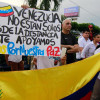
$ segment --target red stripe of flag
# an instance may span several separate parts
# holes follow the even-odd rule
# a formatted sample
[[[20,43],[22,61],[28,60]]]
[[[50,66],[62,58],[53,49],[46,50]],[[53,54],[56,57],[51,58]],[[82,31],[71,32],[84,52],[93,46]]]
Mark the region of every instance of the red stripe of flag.
[[[81,98],[80,100],[90,100],[92,92],[90,91],[87,95]]]
[[[12,15],[14,12],[9,12],[11,13],[0,13],[0,16],[5,17]]]

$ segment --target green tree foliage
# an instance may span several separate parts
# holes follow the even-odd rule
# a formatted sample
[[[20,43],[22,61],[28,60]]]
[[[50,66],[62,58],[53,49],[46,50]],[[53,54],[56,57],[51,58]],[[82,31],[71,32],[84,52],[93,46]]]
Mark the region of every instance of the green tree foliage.
[[[79,24],[78,30],[81,32],[85,30],[86,29],[88,29],[88,25],[90,25],[86,23],[83,23]]]
[[[65,20],[67,17],[63,15],[61,15],[61,21]]]
[[[90,23],[83,23],[79,24],[78,30],[80,31],[84,31],[84,29],[88,29],[88,25],[90,25]],[[93,25],[93,31],[96,33],[100,33],[100,27],[99,27],[95,25]]]
[[[30,8],[31,7],[32,8],[36,8],[36,7],[38,0],[28,0]]]
[[[100,28],[97,26],[93,26],[93,29],[95,33],[100,33]]]
[[[72,22],[72,30],[79,31],[81,32],[85,30],[86,29],[88,29],[88,26],[92,23],[80,23],[80,24],[76,22]],[[100,33],[100,27],[99,27],[96,25],[92,24],[93,26],[93,31],[96,33]],[[63,15],[61,15],[61,21],[65,20],[67,17]]]
[[[41,5],[40,3],[40,8],[38,9],[44,10],[48,10],[49,11],[51,7],[50,3],[51,4],[52,1],[54,4],[52,11],[53,10],[54,11],[58,10],[59,7],[61,2],[63,1],[61,0],[42,0]],[[31,7],[32,8],[36,8],[36,7],[38,0],[28,0],[30,8]]]
[[[72,22],[72,30],[78,30],[79,26],[80,25],[76,22]]]

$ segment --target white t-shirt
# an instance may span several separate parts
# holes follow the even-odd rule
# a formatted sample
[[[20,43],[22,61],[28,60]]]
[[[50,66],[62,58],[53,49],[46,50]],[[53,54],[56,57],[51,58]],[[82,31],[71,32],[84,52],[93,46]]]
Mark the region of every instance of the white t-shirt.
[[[94,54],[100,53],[100,48],[99,48],[95,50]],[[98,79],[100,79],[100,74],[99,72]]]
[[[22,55],[9,55],[8,57],[8,61],[13,61],[11,62],[20,63],[18,62],[22,61]]]
[[[38,56],[34,58],[37,58],[37,69],[42,69],[47,68],[54,67],[54,61],[53,57],[43,56]]]
[[[95,50],[94,54],[100,53],[100,48],[99,48]]]
[[[94,43],[93,44],[93,40],[92,42],[88,43],[82,51],[81,56],[82,58],[86,58],[91,56],[94,55],[94,54],[96,47]],[[97,44],[98,46],[98,43]]]
[[[78,38],[78,43],[80,40],[80,39],[84,36],[80,35]]]
[[[79,47],[80,47],[84,48],[87,44],[91,42],[89,38],[87,41],[86,41],[84,37],[81,37],[78,41]],[[77,52],[79,53],[76,53],[76,59],[81,59],[81,52]]]
[[[37,59],[37,69],[51,68],[50,67],[59,66],[61,64],[61,58],[66,55],[64,54],[65,53],[65,50],[68,50],[64,48],[64,50],[61,50],[61,54],[64,55],[62,57],[49,57],[49,56],[34,56],[34,58],[36,58]],[[54,65],[54,61],[57,60],[58,62],[57,62],[57,65]],[[62,53],[63,53],[63,54]]]

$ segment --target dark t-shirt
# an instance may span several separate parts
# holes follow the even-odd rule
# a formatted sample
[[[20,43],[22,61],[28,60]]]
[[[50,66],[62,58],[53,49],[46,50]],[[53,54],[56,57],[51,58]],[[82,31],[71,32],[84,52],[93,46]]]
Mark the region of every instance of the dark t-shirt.
[[[67,34],[61,33],[61,44],[64,45],[73,45],[78,44],[77,41],[76,37],[72,34],[71,33]],[[76,58],[75,53],[67,53],[66,51],[67,57],[66,62],[68,63],[66,64],[72,63],[76,61]]]

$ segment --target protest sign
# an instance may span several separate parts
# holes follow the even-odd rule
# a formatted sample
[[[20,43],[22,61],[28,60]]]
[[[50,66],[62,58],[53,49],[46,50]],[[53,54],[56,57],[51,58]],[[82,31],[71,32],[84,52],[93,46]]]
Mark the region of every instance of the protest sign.
[[[5,54],[20,55],[24,55],[41,56],[60,56],[60,48],[61,30],[61,23],[59,14],[56,12],[46,11],[29,8],[28,9],[24,9],[20,7],[13,6],[2,2],[0,2],[0,54]]]

